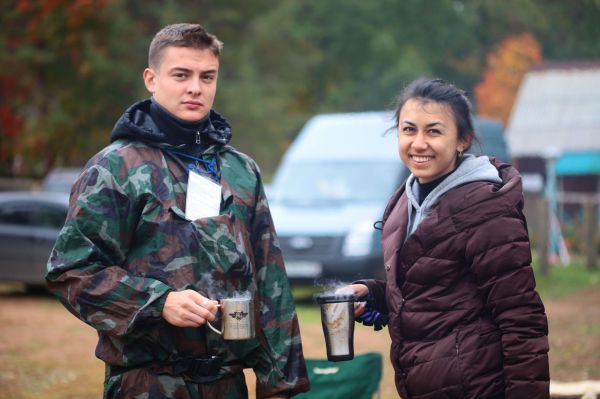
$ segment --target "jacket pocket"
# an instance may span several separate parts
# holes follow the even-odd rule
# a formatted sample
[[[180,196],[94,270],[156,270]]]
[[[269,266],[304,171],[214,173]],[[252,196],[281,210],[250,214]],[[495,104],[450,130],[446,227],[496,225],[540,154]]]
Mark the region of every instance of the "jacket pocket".
[[[503,367],[503,357],[501,341],[501,333],[494,323],[481,317],[477,322],[465,327],[457,336],[457,351],[459,355],[459,361],[462,366],[464,389],[473,397],[490,397],[504,390]]]
[[[249,243],[248,234],[243,224],[236,220],[235,216],[224,214],[213,217],[199,219],[192,221],[186,219],[182,210],[176,207],[171,207],[170,210],[179,221],[180,228],[184,230],[188,235],[184,248],[194,260],[194,273],[198,279],[208,278],[213,280],[227,280],[232,277],[238,279],[252,276],[252,264],[248,254],[252,249]]]
[[[409,351],[404,353],[401,363],[410,366],[403,369],[407,390],[411,398],[419,399],[424,398],[464,398],[464,376],[461,356],[460,335],[459,330],[454,332],[440,339],[416,342],[411,347]]]
[[[248,239],[248,233],[243,224],[236,220],[236,216],[225,214],[214,217],[199,219],[193,222],[196,227],[199,235],[201,249],[205,250],[208,254],[212,255],[211,261],[217,270],[229,276],[242,277],[249,277],[252,273],[251,261],[248,254],[252,249]]]

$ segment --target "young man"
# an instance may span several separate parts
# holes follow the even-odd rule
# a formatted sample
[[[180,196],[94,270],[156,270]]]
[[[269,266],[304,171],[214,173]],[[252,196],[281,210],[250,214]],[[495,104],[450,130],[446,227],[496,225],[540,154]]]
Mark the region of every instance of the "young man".
[[[250,158],[227,145],[231,137],[231,129],[227,121],[212,109],[216,92],[221,42],[197,24],[169,25],[156,34],[150,46],[148,67],[143,72],[144,82],[152,97],[132,105],[114,126],[110,145],[90,159],[73,188],[67,220],[49,260],[47,284],[69,311],[96,329],[99,335],[96,355],[106,363],[105,398],[244,398],[248,395],[242,368],[253,368],[257,377],[257,397],[288,397],[309,389],[296,313],[257,165]],[[229,342],[206,326],[207,321],[215,321],[219,299],[246,294],[255,304],[251,316],[256,328],[255,338]]]

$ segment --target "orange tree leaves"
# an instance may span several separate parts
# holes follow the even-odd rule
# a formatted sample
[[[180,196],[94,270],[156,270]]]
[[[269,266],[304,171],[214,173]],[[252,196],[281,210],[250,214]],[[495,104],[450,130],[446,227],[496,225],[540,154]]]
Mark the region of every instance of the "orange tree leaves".
[[[510,36],[501,42],[497,48],[488,55],[486,68],[483,75],[483,80],[475,86],[474,91],[478,115],[490,117],[501,121],[506,126],[514,102],[521,82],[530,67],[540,62],[542,58],[540,45],[532,34],[527,33]]]

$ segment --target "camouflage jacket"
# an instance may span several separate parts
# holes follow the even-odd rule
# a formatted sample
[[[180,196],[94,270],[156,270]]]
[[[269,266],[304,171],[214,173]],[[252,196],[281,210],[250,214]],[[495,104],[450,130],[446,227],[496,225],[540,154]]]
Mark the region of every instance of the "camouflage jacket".
[[[146,116],[149,100],[134,104],[121,118],[113,131],[113,143],[91,158],[73,187],[67,219],[49,259],[47,279],[48,285],[68,310],[99,332],[96,355],[110,366],[117,368],[136,368],[186,357],[222,356],[226,362],[236,362],[255,370],[258,397],[281,393],[289,395],[307,390],[308,384],[295,308],[258,168],[252,159],[226,145],[231,134],[227,122],[211,110],[209,127],[203,133],[204,146],[200,156],[208,161],[217,159],[222,189],[220,216],[189,221],[184,214],[188,173],[185,164],[169,150],[187,151],[186,145],[176,146],[163,140],[165,135]],[[171,290],[193,289],[215,299],[243,292],[252,294],[255,305],[256,338],[245,341],[226,341],[205,326],[198,328],[181,328],[168,324],[161,316],[166,294]],[[220,373],[228,373],[225,366]]]

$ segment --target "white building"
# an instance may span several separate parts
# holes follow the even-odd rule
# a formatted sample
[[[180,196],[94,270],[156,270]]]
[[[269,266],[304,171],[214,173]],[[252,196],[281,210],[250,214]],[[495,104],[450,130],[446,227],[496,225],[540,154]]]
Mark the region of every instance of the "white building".
[[[600,192],[600,60],[595,61],[545,63],[530,70],[522,82],[505,131],[511,155],[515,164],[524,176],[524,187],[534,191],[541,188],[545,174],[545,158],[552,156],[556,157],[556,173],[559,178],[559,190],[570,191]]]

